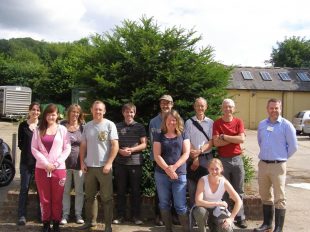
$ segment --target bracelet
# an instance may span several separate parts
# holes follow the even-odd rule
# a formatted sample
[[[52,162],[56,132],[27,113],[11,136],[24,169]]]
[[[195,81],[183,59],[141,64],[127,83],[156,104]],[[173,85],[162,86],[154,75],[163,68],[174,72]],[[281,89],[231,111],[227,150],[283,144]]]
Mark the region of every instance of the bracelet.
[[[202,146],[200,149],[200,154],[204,153],[203,152]]]
[[[221,140],[225,141],[224,136],[224,134],[220,134],[220,136],[219,136]]]

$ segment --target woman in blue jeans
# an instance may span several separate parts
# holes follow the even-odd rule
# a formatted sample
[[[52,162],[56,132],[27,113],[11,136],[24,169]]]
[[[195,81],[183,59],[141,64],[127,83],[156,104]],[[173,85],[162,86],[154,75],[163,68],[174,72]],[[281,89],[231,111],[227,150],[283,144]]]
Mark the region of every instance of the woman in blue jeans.
[[[21,151],[20,164],[20,175],[21,179],[20,186],[20,190],[18,208],[18,220],[17,225],[26,225],[26,216],[27,212],[26,208],[28,196],[29,186],[34,174],[35,165],[36,161],[31,151],[31,143],[32,139],[33,131],[37,126],[38,122],[38,118],[40,114],[40,103],[34,102],[29,105],[28,119],[20,123],[18,130],[18,146]],[[38,209],[39,212],[39,206]]]
[[[186,160],[188,159],[190,150],[190,144],[189,139],[184,133],[184,123],[177,111],[173,110],[164,115],[161,127],[161,133],[155,135],[154,139],[153,148],[154,158],[156,162],[155,175],[155,180],[159,198],[159,206],[164,224],[165,222],[166,232],[172,232],[171,207],[171,200],[173,195],[173,202],[184,232],[188,232],[189,230],[188,218],[186,200]]]

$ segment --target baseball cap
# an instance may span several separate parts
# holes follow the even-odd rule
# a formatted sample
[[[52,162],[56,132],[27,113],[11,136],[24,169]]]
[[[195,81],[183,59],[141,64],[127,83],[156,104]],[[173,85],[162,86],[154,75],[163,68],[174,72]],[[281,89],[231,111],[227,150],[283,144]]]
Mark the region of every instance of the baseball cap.
[[[160,97],[159,101],[164,100],[166,100],[170,102],[173,102],[173,98],[169,95],[164,95]]]

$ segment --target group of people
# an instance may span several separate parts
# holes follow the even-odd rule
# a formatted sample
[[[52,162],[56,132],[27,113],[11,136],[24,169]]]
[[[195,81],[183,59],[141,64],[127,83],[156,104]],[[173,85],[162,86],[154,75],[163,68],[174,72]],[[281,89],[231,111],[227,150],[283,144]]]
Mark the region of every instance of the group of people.
[[[56,104],[50,104],[45,108],[39,123],[40,107],[39,103],[32,103],[29,107],[29,118],[20,124],[18,132],[18,145],[21,150],[21,185],[18,212],[18,225],[26,225],[26,202],[31,177],[34,173],[40,201],[40,213],[43,224],[43,232],[51,231],[51,221],[55,232],[61,231],[59,225],[68,223],[70,212],[70,195],[73,181],[75,190],[75,215],[76,223],[84,225],[78,227],[83,230],[96,226],[98,208],[97,195],[99,190],[104,216],[105,232],[112,232],[112,224],[122,224],[126,217],[126,196],[129,186],[131,199],[131,218],[136,225],[142,224],[141,213],[141,184],[143,157],[142,152],[147,146],[147,135],[143,125],[135,121],[136,106],[129,102],[122,107],[123,122],[115,124],[104,117],[106,111],[105,104],[101,101],[96,101],[91,105],[92,121],[85,123],[81,107],[76,104],[71,105],[67,112],[67,119],[59,124],[57,120],[58,112]],[[169,95],[164,95],[159,99],[160,113],[149,122],[149,134],[151,145],[150,157],[154,162],[154,176],[156,185],[155,208],[157,223],[163,222],[166,232],[172,232],[172,216],[176,214],[184,232],[190,231],[190,226],[188,213],[190,208],[200,232],[206,231],[206,225],[213,231],[233,231],[233,224],[241,228],[247,227],[242,200],[244,195],[244,170],[241,145],[245,140],[245,132],[242,120],[234,117],[235,103],[230,99],[224,99],[222,106],[222,116],[214,122],[205,115],[207,108],[207,100],[201,97],[197,98],[194,103],[195,115],[184,122],[178,112],[173,109],[173,98]],[[254,231],[264,231],[272,228],[272,221],[275,206],[275,232],[282,231],[285,214],[285,191],[286,161],[298,149],[295,129],[289,121],[281,117],[281,101],[271,98],[267,104],[268,118],[260,123],[258,129],[258,141],[260,146],[258,179],[259,189],[263,204],[264,223]],[[113,173],[117,192],[116,204],[117,214],[113,219]],[[218,147],[218,158],[213,158],[212,146]],[[85,200],[85,221],[81,215]],[[188,189],[189,207],[186,198]],[[274,188],[274,199],[270,187]]]

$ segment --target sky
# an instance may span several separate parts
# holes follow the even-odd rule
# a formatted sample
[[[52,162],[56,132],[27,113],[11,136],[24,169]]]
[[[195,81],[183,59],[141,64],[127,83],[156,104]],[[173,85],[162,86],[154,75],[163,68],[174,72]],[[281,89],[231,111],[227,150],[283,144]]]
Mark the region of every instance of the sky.
[[[277,43],[293,36],[310,39],[310,0],[219,0],[214,1],[202,0],[158,0],[154,1],[144,0],[0,0],[0,39],[21,38],[28,37],[49,42],[70,42],[96,34],[101,34],[112,31],[115,26],[121,26],[124,20],[139,21],[143,16],[152,17],[163,30],[174,26],[187,29],[194,29],[197,36],[202,36],[199,47],[211,46],[214,50],[214,59],[219,62],[228,65],[262,67],[266,66],[264,61],[269,59],[273,47],[277,48]]]

